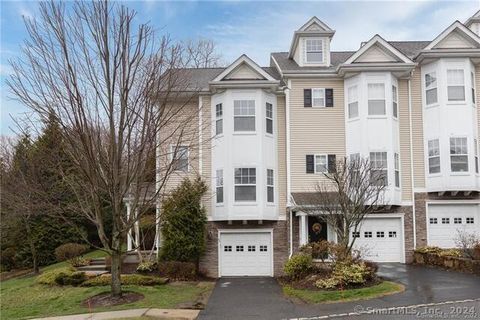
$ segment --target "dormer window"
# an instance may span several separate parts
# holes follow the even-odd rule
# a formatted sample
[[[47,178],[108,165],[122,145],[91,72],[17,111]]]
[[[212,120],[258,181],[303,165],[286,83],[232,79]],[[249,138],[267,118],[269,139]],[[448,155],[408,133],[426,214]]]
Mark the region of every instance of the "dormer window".
[[[323,54],[323,39],[313,38],[308,38],[306,39],[305,40],[305,62],[308,63],[323,63],[324,59]]]

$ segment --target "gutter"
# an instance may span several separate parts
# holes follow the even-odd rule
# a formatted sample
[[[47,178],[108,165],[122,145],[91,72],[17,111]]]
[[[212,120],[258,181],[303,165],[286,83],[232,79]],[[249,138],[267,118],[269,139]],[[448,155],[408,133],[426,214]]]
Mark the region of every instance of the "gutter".
[[[412,225],[413,229],[413,246],[415,250],[417,246],[416,231],[416,215],[415,194],[414,190],[415,188],[414,177],[413,154],[413,140],[412,117],[412,104],[411,83],[411,79],[408,79],[408,97],[409,119],[409,124],[410,146],[410,159],[411,181],[412,205],[412,217],[413,221]]]

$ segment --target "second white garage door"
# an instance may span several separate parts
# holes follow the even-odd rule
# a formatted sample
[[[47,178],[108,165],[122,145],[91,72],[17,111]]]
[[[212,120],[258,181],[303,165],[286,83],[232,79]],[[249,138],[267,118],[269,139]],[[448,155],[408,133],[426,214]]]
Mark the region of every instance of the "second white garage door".
[[[362,257],[367,260],[378,262],[405,262],[404,256],[402,219],[399,217],[387,217],[383,218],[372,217],[367,217],[362,223],[360,230],[357,234],[352,234],[351,237],[356,237],[354,247],[362,252]]]
[[[271,236],[271,232],[220,232],[219,242],[219,272],[220,276],[273,276],[273,269]]]
[[[432,246],[436,246],[444,248],[452,248],[456,247],[456,239],[459,232],[475,233],[480,234],[480,223],[479,204],[428,204],[427,227],[427,231],[428,245]]]

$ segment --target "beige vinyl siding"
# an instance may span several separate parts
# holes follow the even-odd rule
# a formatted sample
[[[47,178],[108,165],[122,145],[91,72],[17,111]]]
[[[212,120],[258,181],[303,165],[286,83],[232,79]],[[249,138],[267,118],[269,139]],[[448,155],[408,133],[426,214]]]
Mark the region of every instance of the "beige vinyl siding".
[[[286,206],[287,199],[286,190],[287,181],[286,168],[286,132],[285,128],[286,124],[285,103],[285,96],[282,95],[277,97],[277,135],[278,133],[277,142],[278,166],[278,180],[276,184],[278,187],[278,207],[280,211],[280,216],[284,215]]]
[[[397,59],[380,48],[376,45],[375,45],[371,47],[359,57],[354,61],[356,62],[395,62],[398,60]]]
[[[421,72],[418,66],[413,72],[411,80],[411,86],[412,94],[411,92],[412,108],[412,124],[413,158],[414,180],[414,188],[425,188],[425,160],[424,149],[423,126],[423,114],[422,93]]]
[[[411,162],[410,129],[409,109],[408,80],[399,80],[398,84],[399,115],[400,159],[401,163],[400,167],[402,194],[402,200],[407,201],[412,200]]]
[[[207,191],[208,190],[203,199],[203,203],[207,211],[207,216],[210,216],[212,211],[212,202],[211,200],[214,195],[213,191],[211,186],[213,177],[212,176],[212,159],[211,155],[212,127],[211,114],[212,110],[211,101],[211,96],[202,96],[202,137],[202,177],[208,187]]]
[[[450,34],[445,38],[438,43],[434,48],[448,48],[446,49],[453,48],[457,49],[460,48],[475,48],[475,46],[465,38],[457,32],[455,31]]]
[[[306,162],[305,158],[307,154],[336,154],[338,160],[345,156],[345,130],[344,107],[344,84],[342,79],[316,80],[303,80],[291,79],[291,86],[290,110],[291,158],[291,191],[295,192],[310,191],[314,190],[317,183],[325,180],[322,174],[306,174]],[[334,95],[334,108],[326,108],[304,107],[304,89],[310,88],[332,88]]]
[[[160,148],[160,153],[159,166],[157,163],[157,171],[160,170],[160,176],[164,178],[167,168],[171,166],[171,146],[180,145],[187,146],[189,151],[188,160],[189,169],[188,172],[177,171],[173,171],[167,176],[167,180],[163,191],[168,194],[172,190],[180,184],[183,179],[196,177],[199,172],[198,149],[199,144],[198,137],[198,98],[196,97],[187,102],[180,102],[175,107],[183,109],[179,112],[176,112],[170,121],[171,125],[161,129],[160,134],[162,141]],[[181,131],[177,129],[183,125],[183,133],[179,139],[180,134],[171,133]]]

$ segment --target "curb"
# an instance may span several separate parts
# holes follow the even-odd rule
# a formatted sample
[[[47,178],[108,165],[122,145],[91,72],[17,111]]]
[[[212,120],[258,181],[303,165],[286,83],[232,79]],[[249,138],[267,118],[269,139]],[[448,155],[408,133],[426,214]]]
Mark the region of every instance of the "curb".
[[[94,313],[61,316],[33,319],[36,320],[100,320],[119,319],[139,317],[151,317],[154,319],[188,320],[195,320],[198,316],[200,310],[184,309],[167,309],[146,308],[142,309],[135,309],[114,311]]]

